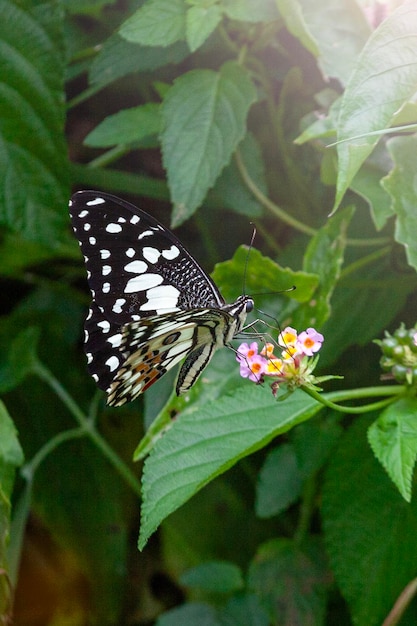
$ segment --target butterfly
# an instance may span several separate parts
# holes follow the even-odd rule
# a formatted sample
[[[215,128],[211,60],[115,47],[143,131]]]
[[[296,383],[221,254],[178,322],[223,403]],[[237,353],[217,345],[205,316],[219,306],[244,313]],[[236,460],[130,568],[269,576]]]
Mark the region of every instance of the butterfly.
[[[94,191],[79,191],[71,197],[69,208],[73,228],[84,256],[92,299],[85,325],[85,349],[89,371],[99,387],[107,392],[107,403],[111,406],[120,406],[138,397],[170,369],[183,360],[176,384],[177,395],[187,392],[196,381],[218,348],[226,346],[244,328],[247,315],[253,309],[254,303],[250,297],[243,295],[230,305],[226,303],[215,284],[172,232],[147,213],[126,201],[106,193]]]

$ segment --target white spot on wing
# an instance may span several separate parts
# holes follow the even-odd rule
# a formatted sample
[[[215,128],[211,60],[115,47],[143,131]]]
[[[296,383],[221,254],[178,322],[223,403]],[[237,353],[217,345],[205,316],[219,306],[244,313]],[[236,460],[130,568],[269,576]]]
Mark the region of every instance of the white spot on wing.
[[[180,293],[178,289],[170,285],[160,286],[148,289],[146,294],[148,301],[141,306],[139,310],[156,310],[157,313],[168,312],[167,310],[176,310]]]
[[[95,245],[97,240],[96,239],[96,238],[92,236],[89,238],[89,242],[91,245]]]
[[[82,218],[86,217],[89,213],[87,210],[84,210],[79,213],[79,217]]]
[[[118,298],[120,299],[117,299],[112,308],[112,311],[116,313],[121,313],[122,311],[122,306],[126,303],[126,299],[122,298]]]
[[[153,235],[153,231],[151,230],[145,230],[147,231],[143,231],[138,237],[139,240],[147,236],[149,236]]]
[[[136,215],[133,215],[130,220],[130,223],[134,225],[138,223],[139,223],[140,219],[140,217]]]
[[[104,260],[108,259],[111,255],[110,251],[106,249],[102,249],[100,252],[101,259]]]
[[[97,197],[95,199],[87,202],[86,203],[87,206],[93,206],[103,204],[105,203],[105,200],[103,198]]]
[[[102,269],[102,275],[105,276],[109,274],[112,270],[111,266],[109,265],[104,265]]]
[[[129,272],[138,273],[138,274],[142,273],[146,271],[148,267],[146,263],[142,261],[138,260],[134,261],[132,261],[129,263],[124,267],[125,271]]]
[[[155,264],[158,260],[161,254],[156,248],[150,247],[144,247],[142,251],[143,257],[148,261],[153,264]]]
[[[89,231],[91,228],[91,224],[89,223],[85,223],[84,225],[84,229],[85,231]]]
[[[125,293],[133,293],[139,291],[143,291],[159,285],[163,282],[163,277],[159,275],[149,273],[138,276],[136,276],[128,281],[124,290]]]
[[[112,346],[114,348],[116,348],[120,346],[122,339],[122,334],[120,333],[118,333],[114,335],[109,337],[107,340]]]
[[[105,363],[109,368],[111,372],[112,372],[118,368],[119,366],[119,359],[115,356],[114,355],[107,359],[107,361]]]
[[[105,333],[109,332],[110,328],[110,323],[106,320],[104,320],[97,323],[98,328],[99,327],[102,328],[103,332]]]
[[[105,293],[109,293],[111,288],[111,287],[110,283],[106,282],[107,283],[103,283],[102,288],[102,292]]]
[[[167,260],[171,260],[177,257],[180,253],[180,251],[178,247],[174,245],[173,244],[169,250],[165,250],[162,252],[162,256]]]
[[[132,258],[135,254],[135,250],[132,248],[128,248],[125,253],[129,258]]]
[[[121,228],[120,224],[114,223],[108,223],[105,228],[106,232],[110,233],[111,234],[116,234],[121,232],[122,230],[122,226]]]

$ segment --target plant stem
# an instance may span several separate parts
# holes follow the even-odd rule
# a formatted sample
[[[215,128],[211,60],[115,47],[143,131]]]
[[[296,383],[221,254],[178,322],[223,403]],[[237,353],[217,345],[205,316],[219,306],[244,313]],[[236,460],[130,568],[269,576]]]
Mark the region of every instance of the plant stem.
[[[136,495],[141,496],[141,491],[140,482],[129,468],[121,459],[114,450],[95,428],[94,421],[87,418],[76,403],[61,384],[45,366],[41,362],[37,361],[34,367],[34,373],[36,374],[51,387],[79,424],[80,428],[66,431],[71,434],[62,433],[46,444],[44,448],[50,444],[52,448],[43,452],[42,448],[37,454],[41,460],[53,449],[63,441],[84,435],[88,437],[99,448],[102,453],[131,488]],[[55,441],[61,434],[62,440]]]
[[[337,411],[350,414],[360,414],[384,408],[398,399],[398,396],[405,392],[405,386],[374,387],[340,392],[334,392],[327,394],[321,394],[314,390],[305,386],[302,386],[303,391],[324,405]],[[346,406],[342,406],[334,402],[329,398],[333,398],[339,401],[361,398],[370,396],[390,396],[389,398],[373,403],[358,407]]]

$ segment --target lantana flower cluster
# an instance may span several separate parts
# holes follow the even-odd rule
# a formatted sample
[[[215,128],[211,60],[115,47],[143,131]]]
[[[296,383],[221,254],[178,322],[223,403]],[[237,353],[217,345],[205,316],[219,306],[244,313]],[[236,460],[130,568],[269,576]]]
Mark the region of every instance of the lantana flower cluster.
[[[320,349],[325,337],[312,327],[298,334],[294,328],[288,326],[279,334],[277,344],[265,343],[259,352],[258,342],[243,343],[238,347],[236,358],[240,367],[240,375],[258,384],[264,382],[267,376],[272,379],[271,387],[275,396],[280,384],[286,384],[289,391],[304,385],[314,387],[318,379],[311,375],[317,363],[318,358],[316,354]],[[274,354],[279,350],[279,355]]]

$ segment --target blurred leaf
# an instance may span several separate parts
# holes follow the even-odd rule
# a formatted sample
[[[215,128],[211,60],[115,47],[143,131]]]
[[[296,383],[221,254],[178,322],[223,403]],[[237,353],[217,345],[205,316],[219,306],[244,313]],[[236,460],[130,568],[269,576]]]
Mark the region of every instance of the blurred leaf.
[[[417,455],[417,424],[416,420],[417,408],[417,399],[413,397],[404,397],[387,407],[370,427],[368,431],[368,439],[374,453],[383,466],[407,503],[411,501],[413,471]]]
[[[169,611],[158,617],[156,622],[156,626],[184,626],[186,623],[190,625],[195,624],[199,626],[222,626],[215,609],[207,604],[200,603],[194,602],[196,603],[188,603]]]
[[[388,148],[394,162],[394,168],[383,181],[383,187],[390,194],[392,201],[392,208],[397,217],[395,231],[395,240],[403,245],[408,263],[417,270],[417,243],[415,235],[417,228],[416,198],[415,179],[417,172],[415,158],[417,147],[417,137],[413,135],[408,137],[396,137],[388,141]]]
[[[278,19],[279,17],[275,0],[257,0],[256,4],[251,1],[253,0],[222,0],[222,5],[225,13],[230,19],[248,22],[267,22]]]
[[[202,202],[208,191],[230,159],[233,152],[246,133],[246,119],[249,109],[256,99],[256,91],[246,71],[236,63],[228,62],[221,67],[220,72],[204,69],[191,71],[178,78],[167,94],[162,107],[165,126],[161,136],[164,166],[167,170],[168,179],[172,200],[175,205],[171,224],[177,226],[188,218]]]
[[[351,184],[351,189],[360,196],[365,199],[369,206],[374,223],[377,229],[380,230],[384,227],[387,221],[393,214],[393,208],[387,191],[381,184],[381,177],[384,173],[374,167],[366,162],[356,175]]]
[[[332,298],[332,315],[321,329],[326,339],[320,359],[320,367],[329,362],[333,362],[350,346],[359,345],[363,346],[382,333],[396,315],[404,306],[410,290],[410,286],[415,284],[414,276],[410,276],[408,282],[404,273],[395,270],[392,259],[388,258],[367,265],[365,276],[362,267],[358,267],[357,271],[349,276],[338,285]]]
[[[302,10],[302,16],[304,27],[310,35],[319,51],[318,63],[325,77],[331,76],[337,78],[343,85],[347,82],[353,69],[358,56],[370,34],[371,30],[363,12],[354,0],[345,0],[341,2],[337,0],[322,0],[312,3],[308,0],[298,0]],[[305,36],[299,40],[312,52],[313,50],[305,44]]]
[[[168,64],[175,64],[181,62],[190,52],[185,42],[178,42],[166,47],[144,46],[126,41],[118,34],[113,34],[105,43],[91,64],[89,72],[89,80],[92,85],[106,85],[131,73],[153,71]]]
[[[305,48],[316,58],[319,54],[319,50],[316,42],[304,18],[302,10],[301,3],[297,0],[293,0],[292,2],[288,2],[285,0],[276,0],[276,4],[289,32],[300,41]]]
[[[143,477],[143,499],[141,529],[139,543],[140,550],[162,520],[186,501],[208,482],[234,465],[238,460],[263,447],[276,436],[288,430],[297,424],[308,419],[320,409],[321,405],[301,392],[296,392],[278,407],[276,401],[268,390],[254,386],[240,389],[202,408],[199,412],[184,413],[179,416],[174,426],[157,442],[145,463]]]
[[[400,107],[415,94],[417,79],[417,8],[413,0],[406,0],[398,9],[382,22],[376,31],[372,34],[357,61],[356,67],[351,76],[343,97],[338,126],[338,141],[344,142],[338,144],[339,172],[334,210],[338,207],[346,191],[362,164],[372,151],[379,138],[374,136],[353,138],[363,134],[389,127]]]
[[[261,216],[263,212],[263,208],[243,182],[234,158],[227,166],[226,166],[214,185],[213,189],[209,191],[207,198],[207,202],[232,209],[237,213],[253,217]],[[260,147],[253,134],[248,133],[239,145],[239,150],[246,167],[250,173],[252,179],[260,191],[267,195],[267,187],[265,171]]]
[[[35,2],[26,2],[24,8],[14,2],[3,0],[0,27],[0,82],[2,86],[0,96],[0,222],[14,232],[18,232],[25,238],[56,249],[62,241],[67,240],[66,226],[67,221],[66,206],[69,193],[67,151],[63,133],[65,113],[63,91],[64,57],[62,30],[63,11],[57,2],[46,2],[41,6]]]
[[[14,479],[16,468],[22,465],[24,460],[23,453],[19,443],[16,430],[4,404],[0,400],[0,567],[1,571],[0,578],[0,617],[4,617],[9,614],[11,608],[12,594],[12,589],[9,570],[9,564],[6,558],[10,532],[11,498],[14,483]]]
[[[121,144],[129,144],[139,142],[145,139],[159,134],[161,126],[160,105],[156,103],[147,103],[147,104],[123,110],[106,118],[88,134],[84,141],[85,145],[93,147],[108,147]]]
[[[320,283],[314,295],[314,305],[309,303],[301,310],[297,311],[296,322],[296,328],[304,328],[310,326],[312,318],[318,329],[328,319],[331,310],[330,301],[339,277],[344,258],[347,230],[354,213],[353,207],[346,207],[343,211],[329,219],[325,225],[317,231],[316,235],[311,240],[304,255],[303,270],[320,276]]]
[[[0,361],[0,393],[4,393],[19,385],[29,374],[33,373],[37,360],[37,347],[39,340],[39,329],[34,327],[29,327],[19,333],[15,338],[9,337],[12,340],[7,354],[3,352]]]
[[[114,3],[114,0],[63,0],[63,4],[67,12],[74,14],[84,14],[91,15],[99,12],[100,9],[105,6]]]
[[[239,286],[245,278],[246,292],[260,294],[264,291],[268,292],[289,289],[295,284],[296,289],[286,292],[287,296],[299,302],[304,302],[309,300],[317,287],[318,281],[317,275],[303,271],[294,271],[289,268],[283,268],[268,257],[264,256],[254,248],[248,250],[247,246],[239,246],[231,260],[216,264],[212,276],[215,282],[220,288],[226,300],[233,300],[241,291]],[[246,266],[246,276],[244,273]]]
[[[185,38],[186,32],[185,28],[186,6],[184,0],[149,0],[141,7],[129,18],[122,25],[119,31],[122,37],[131,42],[138,43],[147,46],[167,46]]]
[[[232,598],[220,612],[221,626],[249,626],[268,626],[269,622],[268,617],[259,600],[256,595],[240,595]]]
[[[205,6],[192,6],[187,10],[186,19],[186,40],[192,53],[199,48],[206,40],[216,28],[220,22],[222,17],[222,12],[220,6],[216,4]]]
[[[342,426],[332,417],[325,419],[321,414],[319,417],[308,421],[297,426],[291,433],[291,441],[296,457],[299,471],[304,480],[321,469],[329,457],[336,444],[343,433]]]
[[[240,568],[233,563],[222,561],[212,561],[203,563],[193,568],[187,570],[180,576],[180,583],[187,587],[201,589],[206,591],[227,594],[240,589],[244,586],[244,582]]]
[[[248,576],[248,587],[255,592],[268,612],[271,624],[312,624],[318,626],[324,623],[326,585],[329,577],[324,557],[324,550],[311,539],[311,544],[299,545],[288,539],[274,539],[260,546],[250,568]]]
[[[296,454],[291,444],[283,444],[269,453],[259,473],[256,491],[256,502],[255,507],[257,515],[262,518],[267,518],[279,514],[285,510],[299,498],[302,484],[302,476],[299,470]]]
[[[327,468],[323,494],[322,515],[324,524],[326,547],[337,582],[349,606],[353,620],[359,626],[380,626],[398,597],[410,580],[415,577],[415,564],[417,557],[417,548],[415,540],[415,530],[417,522],[417,499],[410,504],[404,501],[372,453],[366,439],[366,430],[370,423],[369,419],[362,418],[355,422],[342,439]],[[413,612],[415,623],[416,615],[415,608]]]

